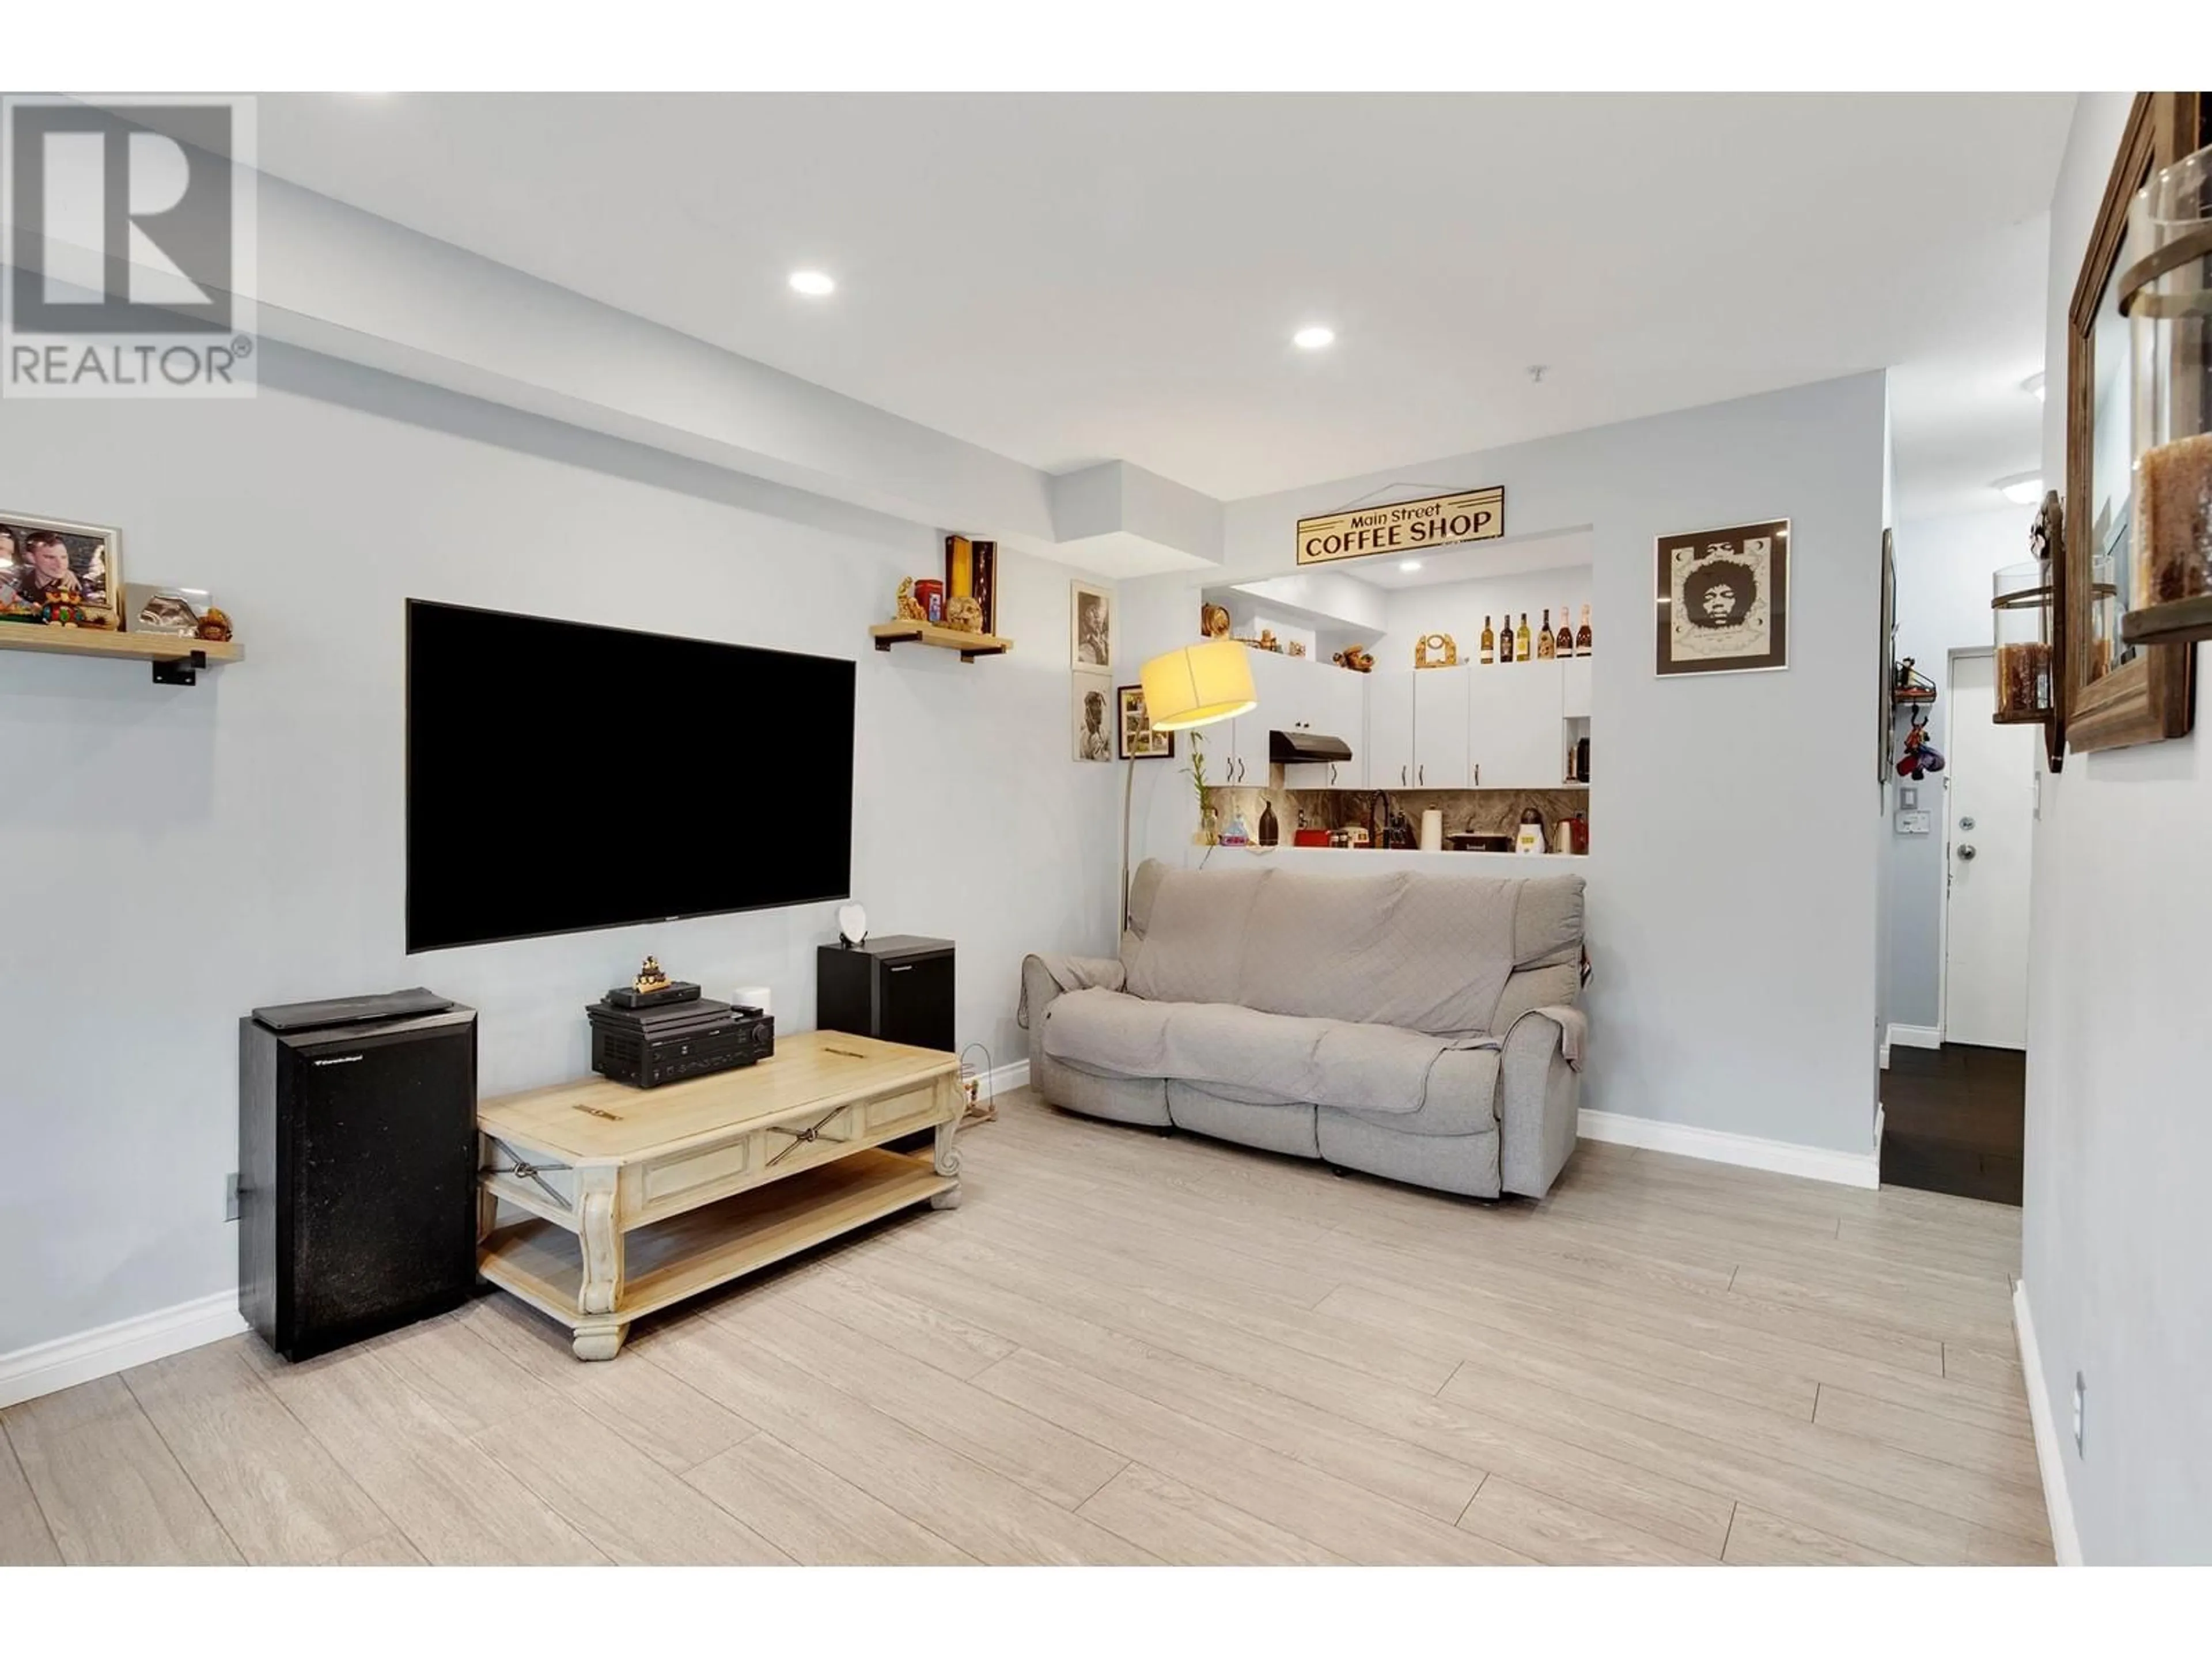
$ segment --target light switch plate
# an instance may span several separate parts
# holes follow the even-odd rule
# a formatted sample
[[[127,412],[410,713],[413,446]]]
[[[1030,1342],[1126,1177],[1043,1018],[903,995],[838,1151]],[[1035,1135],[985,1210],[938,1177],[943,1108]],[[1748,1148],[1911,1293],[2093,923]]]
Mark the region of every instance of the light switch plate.
[[[1916,786],[1905,785],[1900,787],[1899,805],[1904,809],[1913,809],[1918,806],[1917,794],[1918,791]]]
[[[1917,811],[1899,811],[1895,817],[1895,830],[1898,834],[1923,836],[1930,834],[1932,815],[1928,810]]]

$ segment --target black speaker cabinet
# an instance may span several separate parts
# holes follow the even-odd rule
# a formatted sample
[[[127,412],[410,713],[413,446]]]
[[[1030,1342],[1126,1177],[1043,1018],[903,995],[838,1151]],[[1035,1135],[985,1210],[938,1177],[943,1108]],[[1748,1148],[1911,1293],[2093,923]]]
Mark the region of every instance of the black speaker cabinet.
[[[911,936],[871,937],[858,946],[824,945],[817,952],[817,1024],[823,1030],[841,1030],[927,1048],[950,1051],[955,1048],[954,1021],[955,958],[952,941]]]
[[[282,1357],[303,1359],[459,1306],[473,1291],[476,1264],[477,1014],[423,991],[336,1002],[259,1009],[240,1023],[240,1273],[241,1315]]]

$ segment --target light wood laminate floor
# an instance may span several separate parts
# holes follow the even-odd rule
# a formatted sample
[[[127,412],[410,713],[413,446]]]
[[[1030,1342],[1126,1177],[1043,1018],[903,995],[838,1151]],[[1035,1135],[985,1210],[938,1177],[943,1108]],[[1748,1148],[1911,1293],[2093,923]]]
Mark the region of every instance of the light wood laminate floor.
[[[240,1337],[0,1413],[0,1562],[2040,1563],[2051,1554],[2009,1316],[2019,1211],[1929,1193],[1856,1191],[1587,1142],[1547,1200],[1480,1206],[1212,1143],[1067,1117],[1018,1094],[964,1139],[963,1207],[908,1216],[637,1329],[617,1360],[578,1364],[563,1333],[503,1294],[358,1348],[293,1367]]]

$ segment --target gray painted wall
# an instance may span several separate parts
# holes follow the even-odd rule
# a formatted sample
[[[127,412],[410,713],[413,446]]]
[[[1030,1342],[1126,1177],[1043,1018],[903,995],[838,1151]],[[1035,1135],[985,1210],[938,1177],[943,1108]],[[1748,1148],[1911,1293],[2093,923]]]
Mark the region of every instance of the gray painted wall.
[[[889,614],[897,580],[940,562],[932,533],[816,498],[271,346],[257,400],[220,404],[0,404],[0,503],[120,527],[126,576],[207,586],[237,618],[248,657],[187,690],[152,686],[143,667],[13,654],[0,670],[0,749],[17,759],[0,792],[0,842],[10,875],[0,930],[9,1032],[0,1097],[10,1152],[0,1168],[0,1259],[11,1264],[0,1307],[0,1354],[218,1291],[234,1281],[234,1233],[221,1218],[224,1175],[235,1166],[235,1019],[252,1006],[423,983],[482,1009],[482,1082],[492,1092],[542,1085],[587,1069],[584,1006],[650,951],[714,992],[769,982],[787,1030],[812,1024],[814,947],[835,936],[832,905],[404,957],[403,951],[402,599],[418,596],[859,659],[854,885],[877,929],[951,936],[960,943],[959,1037],[988,1042],[1002,1064],[1025,1052],[1012,1018],[1019,955],[1031,948],[1101,949],[1114,939],[1117,771],[1071,761],[1066,569],[1012,556],[1004,568],[1005,629],[1023,647],[1007,659],[965,666],[949,653],[866,650],[865,627]],[[734,747],[731,811],[769,815],[806,835],[811,804],[779,794],[773,768]],[[773,722],[770,709],[705,711],[708,719]],[[578,848],[580,880],[597,859],[632,854]]]
[[[1911,656],[1942,691],[1930,714],[1929,737],[1940,752],[1950,748],[1947,659],[1952,649],[1990,646],[1992,638],[1990,604],[1994,571],[2024,561],[2034,508],[2004,503],[1989,511],[1905,522],[1895,530],[1899,657]],[[1885,831],[1885,892],[1889,920],[1886,1023],[1932,1028],[1939,1024],[1942,965],[1941,936],[1944,870],[1944,774],[1917,783],[1919,808],[1932,813],[1931,832],[1923,837],[1894,833],[1895,787],[1891,792],[1892,818]],[[1900,750],[1909,722],[1899,717],[1897,743]]]
[[[1516,536],[1593,526],[1593,855],[1589,860],[1593,1046],[1583,1103],[1596,1109],[1858,1154],[1870,1152],[1875,1091],[1878,839],[1886,830],[1876,767],[1880,557],[1884,468],[1885,380],[1877,373],[1460,457],[1444,458],[1231,505],[1226,548],[1233,580],[1280,574],[1292,568],[1296,518],[1340,508],[1395,483],[1505,486],[1507,531]],[[1791,665],[1785,672],[1658,680],[1654,672],[1654,539],[1661,534],[1785,516],[1793,520]],[[1122,584],[1124,646],[1132,662],[1195,636],[1200,580],[1164,575]],[[1181,861],[1196,816],[1182,763],[1139,769],[1140,846]]]
[[[2067,758],[2062,775],[2045,780],[2035,849],[2023,1273],[2084,1558],[2092,1564],[2212,1562],[2212,1211],[2204,1180],[2212,1165],[2212,764],[2205,744],[2207,651],[2197,647],[2198,732],[2181,740]],[[2128,111],[2126,94],[2082,94],[2053,199],[2045,457],[2046,477],[2063,477],[2066,316],[2084,246]],[[2085,1449],[2078,1455],[2065,1433],[2076,1371],[2088,1382]]]

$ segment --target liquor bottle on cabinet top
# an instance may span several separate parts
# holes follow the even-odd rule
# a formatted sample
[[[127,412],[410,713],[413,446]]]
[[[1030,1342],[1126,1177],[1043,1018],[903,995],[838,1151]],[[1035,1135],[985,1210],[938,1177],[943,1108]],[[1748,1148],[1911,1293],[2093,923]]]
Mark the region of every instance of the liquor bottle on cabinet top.
[[[1486,616],[1484,627],[1480,640],[1480,663],[1486,665],[1493,664],[1495,658],[1496,637],[1492,629],[1490,617]]]
[[[1522,612],[1516,637],[1516,656],[1523,662],[1532,660],[1532,640],[1527,613]]]
[[[1500,664],[1510,665],[1515,659],[1515,639],[1510,614],[1507,612],[1505,623],[1498,636],[1498,659]]]
[[[1592,653],[1592,635],[1589,605],[1584,604],[1581,609],[1581,623],[1576,637],[1576,655],[1586,657]]]
[[[1535,636],[1536,656],[1538,659],[1553,659],[1555,655],[1555,640],[1550,622],[1550,613],[1547,608],[1543,614],[1541,625]]]
[[[1572,656],[1574,650],[1574,632],[1569,623],[1570,611],[1564,604],[1559,611],[1560,623],[1555,641],[1556,656],[1562,658]]]

